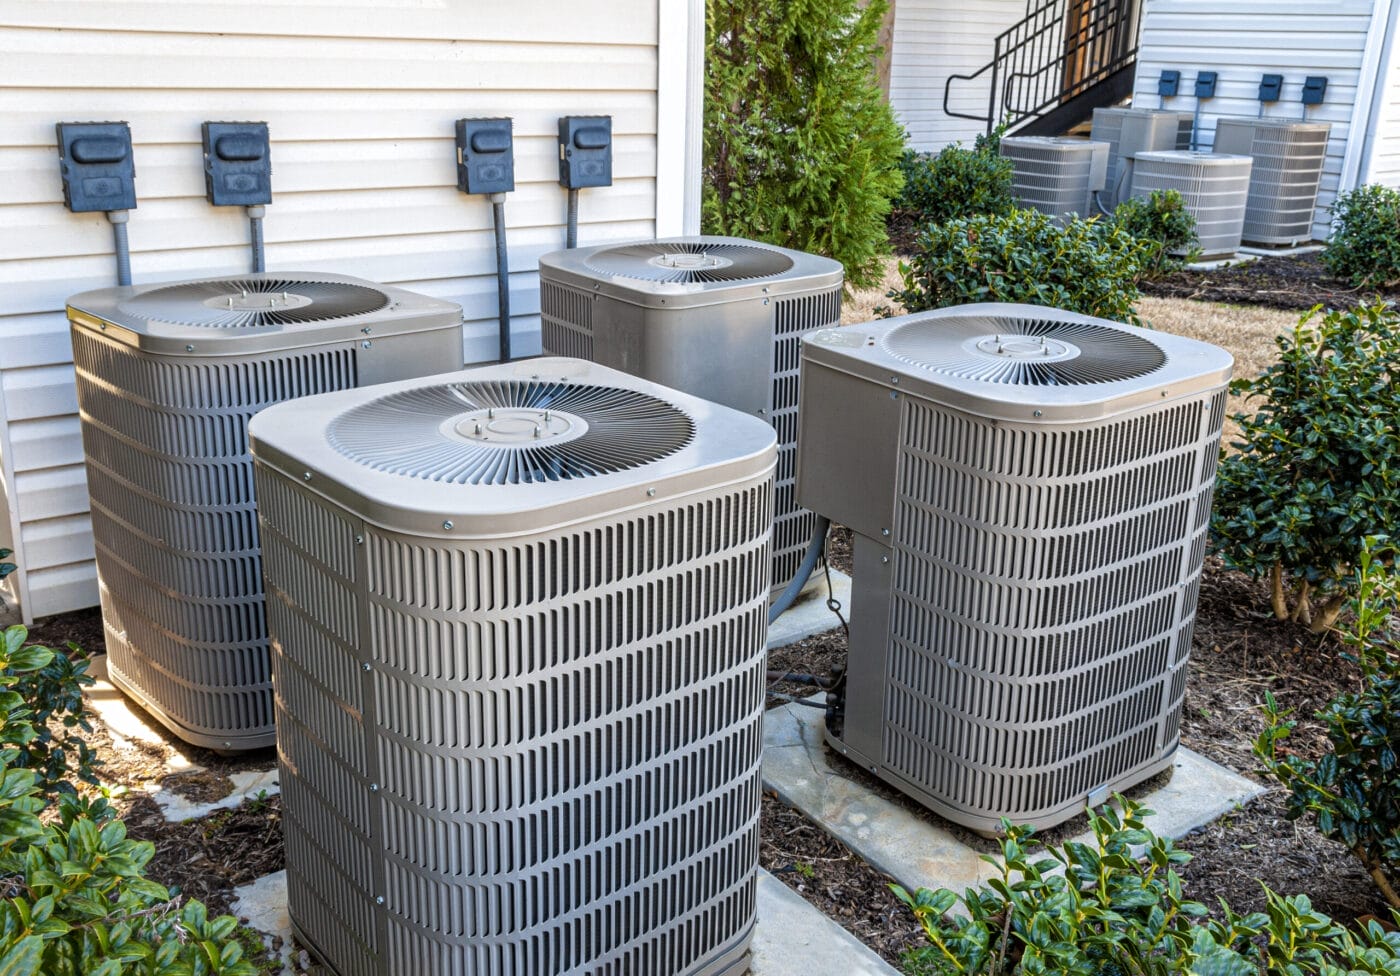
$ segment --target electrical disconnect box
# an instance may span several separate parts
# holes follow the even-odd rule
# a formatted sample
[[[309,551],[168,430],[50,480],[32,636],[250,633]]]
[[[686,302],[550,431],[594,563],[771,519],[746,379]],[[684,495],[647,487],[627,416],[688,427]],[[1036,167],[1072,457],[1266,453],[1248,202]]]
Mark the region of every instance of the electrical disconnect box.
[[[612,116],[573,116],[560,118],[558,123],[560,184],[569,189],[609,186],[612,181]]]
[[[269,130],[265,122],[205,122],[202,127],[207,196],[211,204],[218,206],[257,206],[271,203],[271,174]]]
[[[134,179],[134,162],[130,130],[126,122],[60,123],[56,125],[64,201],[69,210],[76,213],[129,210],[137,207]]]
[[[1207,99],[1215,97],[1218,73],[1214,71],[1199,71],[1196,77],[1194,94],[1197,99]]]
[[[512,192],[514,187],[512,119],[508,118],[457,119],[456,126],[456,137],[458,152],[458,189],[469,194],[490,194]]]
[[[1163,69],[1158,82],[1158,93],[1160,97],[1174,97],[1179,93],[1180,71],[1175,69]]]
[[[1305,78],[1301,99],[1303,105],[1317,105],[1323,102],[1328,81],[1326,76],[1309,76]]]
[[[1258,100],[1262,103],[1272,103],[1280,100],[1283,81],[1283,74],[1263,74],[1259,86]]]

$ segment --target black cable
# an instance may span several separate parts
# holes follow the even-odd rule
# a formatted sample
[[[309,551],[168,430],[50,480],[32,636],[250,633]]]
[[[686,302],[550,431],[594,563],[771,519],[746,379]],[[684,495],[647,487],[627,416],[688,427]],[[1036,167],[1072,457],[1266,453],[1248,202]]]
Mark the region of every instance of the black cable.
[[[511,360],[511,331],[508,257],[505,231],[504,202],[505,193],[491,195],[495,238],[498,286],[499,330],[499,356],[501,363]]]

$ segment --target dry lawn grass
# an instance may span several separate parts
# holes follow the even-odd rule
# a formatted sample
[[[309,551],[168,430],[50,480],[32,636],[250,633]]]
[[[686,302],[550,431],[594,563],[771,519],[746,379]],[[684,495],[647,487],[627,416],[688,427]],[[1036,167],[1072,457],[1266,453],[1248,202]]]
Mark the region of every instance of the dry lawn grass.
[[[1300,313],[1249,306],[1235,306],[1181,299],[1142,296],[1137,307],[1142,319],[1157,330],[1213,343],[1227,349],[1235,358],[1234,376],[1256,376],[1275,360],[1277,351],[1273,338],[1294,329]],[[873,321],[876,306],[892,304],[885,292],[902,285],[897,269],[897,258],[887,260],[885,278],[878,287],[855,292],[843,305],[842,325]],[[1227,419],[1223,442],[1227,445],[1238,437],[1238,427]],[[1243,398],[1231,396],[1228,409],[1230,414],[1247,410]]]

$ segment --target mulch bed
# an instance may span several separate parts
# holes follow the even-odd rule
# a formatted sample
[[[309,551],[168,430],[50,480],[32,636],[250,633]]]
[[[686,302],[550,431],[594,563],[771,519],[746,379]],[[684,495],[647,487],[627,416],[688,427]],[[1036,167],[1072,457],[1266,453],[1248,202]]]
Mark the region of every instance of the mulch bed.
[[[1319,305],[1330,308],[1347,309],[1380,301],[1400,301],[1400,289],[1380,290],[1355,288],[1348,283],[1332,277],[1323,263],[1320,252],[1292,257],[1271,256],[1209,272],[1180,270],[1139,284],[1143,294],[1229,304],[1252,305],[1287,310],[1305,311]]]

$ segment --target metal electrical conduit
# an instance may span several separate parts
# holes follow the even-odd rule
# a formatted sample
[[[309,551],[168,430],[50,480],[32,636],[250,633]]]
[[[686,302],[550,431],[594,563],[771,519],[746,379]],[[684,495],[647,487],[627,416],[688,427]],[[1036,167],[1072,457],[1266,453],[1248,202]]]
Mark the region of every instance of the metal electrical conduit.
[[[830,523],[827,518],[818,515],[812,536],[802,561],[795,575],[775,602],[770,606],[768,622],[772,623],[793,604],[805,586],[815,568],[823,550]]]

